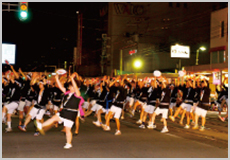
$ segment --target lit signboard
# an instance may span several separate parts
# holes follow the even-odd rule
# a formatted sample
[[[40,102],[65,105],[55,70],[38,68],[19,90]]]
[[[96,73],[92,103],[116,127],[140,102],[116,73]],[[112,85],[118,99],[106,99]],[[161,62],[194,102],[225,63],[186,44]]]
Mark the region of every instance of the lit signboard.
[[[2,47],[2,64],[5,64],[5,60],[6,60],[10,63],[8,64],[13,64],[14,66],[15,62],[16,46],[15,44],[4,44],[3,42]]]
[[[220,72],[213,72],[213,84],[218,85],[222,84],[221,83],[221,77]]]
[[[131,50],[129,51],[129,55],[131,55],[137,53],[137,52],[136,48],[135,50]]]
[[[188,46],[176,45],[172,45],[171,48],[171,58],[190,58],[190,47]]]

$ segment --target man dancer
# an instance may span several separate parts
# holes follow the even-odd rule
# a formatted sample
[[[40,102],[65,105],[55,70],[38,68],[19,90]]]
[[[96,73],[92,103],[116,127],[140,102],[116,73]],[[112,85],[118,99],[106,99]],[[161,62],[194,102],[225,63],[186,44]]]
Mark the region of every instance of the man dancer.
[[[168,112],[170,100],[170,89],[165,85],[167,85],[166,82],[167,82],[166,79],[163,79],[162,82],[162,90],[161,95],[160,102],[159,106],[158,106],[153,114],[152,119],[152,123],[155,124],[155,117],[160,114],[162,114],[162,119],[164,127],[163,128],[161,132],[161,133],[165,133],[169,131],[167,127],[167,123],[166,119],[168,118]],[[153,128],[156,128],[156,125],[153,125]]]
[[[144,129],[145,129],[145,123],[147,116],[147,114],[151,115],[149,117],[149,126],[148,124],[147,128],[151,129],[153,128],[152,117],[154,111],[156,107],[156,101],[158,97],[159,99],[158,91],[158,87],[156,81],[156,77],[153,78],[155,79],[151,81],[151,87],[149,89],[148,94],[149,92],[148,96],[148,100],[147,107],[145,109],[142,121],[142,124],[138,127]]]
[[[115,135],[121,135],[120,127],[120,123],[119,119],[121,115],[121,114],[127,94],[127,89],[125,89],[126,84],[124,82],[125,77],[122,81],[117,87],[117,92],[112,102],[112,105],[106,118],[106,122],[104,126],[103,124],[102,126],[105,131],[109,131],[110,129],[110,122],[111,116],[114,116],[115,122],[116,120],[117,129],[115,133]],[[115,83],[117,83],[116,81]]]

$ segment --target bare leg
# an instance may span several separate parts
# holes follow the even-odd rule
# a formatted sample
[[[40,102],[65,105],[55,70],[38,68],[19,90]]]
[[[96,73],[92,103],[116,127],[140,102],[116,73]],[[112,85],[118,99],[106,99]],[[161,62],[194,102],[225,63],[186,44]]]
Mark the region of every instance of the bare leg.
[[[101,124],[102,121],[101,118],[102,110],[100,109],[97,114],[97,122],[98,120]]]
[[[77,116],[75,120],[75,125],[76,129],[75,130],[75,134],[78,134],[79,130],[79,124],[80,126],[79,121],[79,117]]]
[[[147,117],[147,112],[144,112],[142,118],[142,122],[145,122]]]
[[[7,108],[4,106],[2,110],[2,120],[3,120],[7,112]]]
[[[51,125],[55,122],[57,122],[61,120],[57,115],[55,115],[49,119],[42,124],[42,127],[47,127]]]
[[[196,113],[195,116],[195,126],[199,125],[198,124],[198,119],[199,117]]]
[[[164,127],[168,128],[167,127],[167,122],[165,118],[162,118]]]
[[[172,108],[169,108],[170,116],[173,116],[173,112]]]
[[[25,106],[24,109],[25,114],[26,116],[29,111],[30,106],[29,108],[29,106]]]
[[[110,126],[110,122],[111,116],[114,114],[111,112],[109,112],[106,119],[106,125],[109,126]]]
[[[117,130],[120,130],[120,124],[119,119],[115,118],[116,123],[117,127]]]
[[[87,110],[87,113],[86,111],[85,117],[89,116],[93,111],[91,110]]]
[[[149,114],[149,122],[153,122],[152,121],[153,114]]]
[[[205,117],[201,117],[202,121],[202,126],[204,127],[205,126],[206,118]]]
[[[195,121],[195,117],[193,113],[193,112],[194,111],[190,112],[190,118],[191,116],[190,120],[191,118],[193,122]]]
[[[185,117],[186,110],[183,110],[183,112],[180,120],[180,124],[183,124],[184,117]]]
[[[144,109],[142,105],[141,108],[140,120],[142,120],[144,112]]]
[[[7,122],[8,128],[11,128],[11,115],[13,114],[7,114]]]
[[[19,111],[19,125],[22,125],[23,115],[23,111]]]
[[[25,128],[31,120],[32,117],[29,113],[28,116],[27,116],[24,124]]]
[[[121,117],[125,118],[124,117],[125,112],[124,111],[123,108],[121,114],[123,115]]]
[[[70,127],[66,127],[65,125],[66,131],[66,139],[68,144],[71,144],[72,140],[72,135],[71,128]]]
[[[176,118],[180,112],[181,111],[181,107],[179,107],[176,111],[173,117]]]
[[[190,112],[186,112],[187,121],[187,125],[190,125]]]
[[[152,116],[152,123],[155,124],[155,119],[156,115],[155,111]]]
[[[139,107],[140,103],[137,101],[134,105],[133,110],[135,111],[138,105]]]

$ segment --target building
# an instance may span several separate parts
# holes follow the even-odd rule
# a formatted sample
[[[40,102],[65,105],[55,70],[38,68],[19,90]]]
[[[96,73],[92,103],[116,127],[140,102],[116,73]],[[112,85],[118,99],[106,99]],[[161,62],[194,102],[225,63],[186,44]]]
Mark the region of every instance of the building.
[[[199,46],[205,46],[206,48],[210,48],[210,15],[212,11],[220,6],[220,2],[129,2],[125,3],[117,2],[110,2],[108,5],[108,29],[107,36],[109,37],[107,41],[106,62],[107,62],[106,69],[108,76],[114,69],[129,72],[137,72],[148,73],[157,70],[174,72],[175,69],[179,69],[183,66],[188,66],[195,65],[196,59],[196,51]],[[190,52],[191,54],[189,59],[176,59],[170,57],[170,46],[177,44],[190,46]],[[199,60],[199,64],[206,64],[210,63],[210,55],[208,50],[200,55]],[[136,59],[141,59],[143,63],[142,68],[138,69],[134,68],[133,64]]]
[[[202,65],[191,66],[187,66],[186,65],[185,70],[189,72],[200,73],[207,75],[210,77],[210,86],[213,92],[214,90],[215,92],[215,84],[221,84],[224,78],[225,74],[228,74],[228,7],[218,10],[212,12],[210,17],[211,21],[210,28],[210,47],[209,51],[210,57],[210,63]],[[218,75],[216,78],[216,80],[214,79],[214,75]]]

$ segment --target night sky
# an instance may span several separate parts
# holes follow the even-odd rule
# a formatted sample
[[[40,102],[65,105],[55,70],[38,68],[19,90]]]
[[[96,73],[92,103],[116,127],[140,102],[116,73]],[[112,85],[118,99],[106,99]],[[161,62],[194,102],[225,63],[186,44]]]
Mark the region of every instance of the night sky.
[[[35,67],[42,69],[42,64],[53,65],[63,64],[63,60],[72,61],[73,53],[73,48],[76,47],[77,41],[77,16],[76,11],[83,13],[83,52],[83,58],[88,59],[82,63],[85,65],[95,63],[99,63],[100,59],[99,58],[101,45],[101,41],[96,41],[97,38],[100,38],[102,33],[107,31],[100,30],[97,28],[102,28],[102,21],[104,21],[99,14],[99,10],[107,3],[101,2],[33,2],[29,2],[29,19],[25,22],[20,21],[16,12],[2,12],[2,43],[11,43],[16,44],[16,63],[15,67],[21,67],[24,71],[29,70]],[[10,8],[16,8],[15,6]]]

